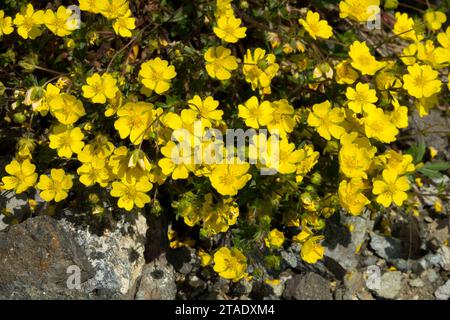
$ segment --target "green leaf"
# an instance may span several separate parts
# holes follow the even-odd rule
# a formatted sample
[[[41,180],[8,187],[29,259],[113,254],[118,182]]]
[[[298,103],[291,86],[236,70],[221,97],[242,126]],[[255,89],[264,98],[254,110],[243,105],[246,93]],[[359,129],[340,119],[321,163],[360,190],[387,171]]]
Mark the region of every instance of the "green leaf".
[[[435,161],[437,162],[430,163],[430,162],[426,163],[423,167],[417,170],[419,172],[430,178],[440,178],[442,175],[440,171],[445,171],[449,169],[450,169],[450,164],[449,162],[439,161]]]
[[[415,164],[416,164],[422,161],[426,151],[426,147],[423,136],[419,136],[416,144],[410,147],[411,148],[407,150],[406,153],[411,155],[413,158]]]

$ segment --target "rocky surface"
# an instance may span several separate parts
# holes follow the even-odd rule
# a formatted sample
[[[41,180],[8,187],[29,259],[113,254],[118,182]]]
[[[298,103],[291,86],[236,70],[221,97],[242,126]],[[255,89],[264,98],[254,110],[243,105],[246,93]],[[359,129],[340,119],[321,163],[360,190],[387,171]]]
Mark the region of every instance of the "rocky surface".
[[[46,299],[110,298],[115,299],[130,298],[134,296],[137,281],[141,274],[145,262],[143,256],[147,226],[145,219],[142,215],[137,215],[135,220],[124,219],[118,223],[114,231],[106,231],[101,236],[91,232],[86,228],[80,228],[65,220],[57,220],[44,216],[28,219],[24,222],[7,228],[0,233],[0,297],[18,299]],[[81,276],[79,289],[69,285],[71,274],[80,271]]]
[[[254,266],[276,281],[269,282],[256,278],[251,281],[244,279],[235,283],[218,277],[211,267],[202,267],[194,249],[187,247],[170,249],[167,239],[168,223],[163,216],[157,217],[143,213],[133,214],[120,214],[109,217],[110,221],[102,228],[94,227],[76,219],[77,215],[69,210],[55,218],[40,216],[27,219],[22,223],[11,225],[11,216],[7,217],[4,230],[0,230],[0,299],[230,299],[361,300],[384,299],[438,299],[445,300],[450,298],[450,273],[449,220],[446,214],[409,217],[393,212],[382,215],[374,215],[367,211],[360,216],[354,217],[342,212],[332,217],[324,230],[325,258],[315,264],[307,264],[300,259],[300,245],[288,242],[280,252],[281,267],[279,271],[266,269],[263,262]],[[74,266],[79,272],[80,286],[73,288],[73,279]],[[8,199],[10,208],[20,203],[20,197],[14,196]]]

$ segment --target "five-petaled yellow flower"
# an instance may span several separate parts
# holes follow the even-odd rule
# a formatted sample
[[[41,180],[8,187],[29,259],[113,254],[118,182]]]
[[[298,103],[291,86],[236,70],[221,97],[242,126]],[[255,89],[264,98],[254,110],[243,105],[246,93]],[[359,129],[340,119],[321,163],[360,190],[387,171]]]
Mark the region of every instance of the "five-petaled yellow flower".
[[[49,202],[53,200],[56,202],[59,202],[67,198],[68,194],[68,191],[72,188],[73,184],[72,178],[70,175],[66,175],[64,169],[51,169],[50,177],[46,175],[41,175],[38,183],[36,187],[41,190],[40,193],[40,197],[46,201]]]
[[[235,158],[230,160],[231,163],[218,164],[214,169],[210,175],[209,178],[213,187],[222,195],[227,195],[232,196],[237,194],[240,189],[242,189],[251,178],[252,176],[247,173],[250,167],[249,163],[244,162],[240,163],[237,158]]]
[[[94,103],[98,103],[105,104],[107,99],[113,99],[118,91],[117,82],[110,74],[106,73],[101,76],[97,73],[96,73],[86,79],[87,85],[82,85],[83,95],[84,97],[90,99]]]
[[[231,71],[238,69],[237,59],[231,54],[231,50],[221,46],[216,47],[212,47],[207,50],[204,55],[204,58],[206,62],[205,67],[207,72],[210,77],[216,78],[220,80],[228,80],[231,76]]]
[[[194,110],[198,119],[199,119],[203,122],[202,126],[207,127],[211,127],[212,123],[216,123],[222,119],[223,111],[219,109],[217,109],[220,103],[211,96],[207,96],[203,101],[199,95],[195,95],[193,98],[188,101],[188,106],[189,104],[190,109]]]
[[[265,244],[268,248],[279,249],[283,245],[285,238],[283,232],[282,232],[277,229],[274,229],[270,231],[267,236],[264,240]]]
[[[273,118],[273,114],[274,110],[271,105],[270,101],[263,101],[259,104],[258,99],[255,95],[250,98],[243,104],[239,104],[238,107],[239,112],[238,115],[240,118],[244,119],[246,125],[253,128],[257,129],[261,126],[267,125]]]
[[[45,14],[43,10],[34,11],[34,8],[32,4],[28,4],[27,6],[21,9],[20,13],[16,14],[14,21],[13,21],[17,28],[17,32],[22,38],[26,39],[31,38],[29,39],[34,39],[40,36],[42,33],[40,26],[44,21],[44,16]]]
[[[139,180],[133,177],[129,179],[124,179],[120,181],[114,181],[112,184],[111,196],[118,197],[118,207],[123,208],[128,211],[131,211],[135,206],[139,208],[143,208],[145,204],[150,202],[150,197],[146,193],[150,191],[153,186],[146,176],[142,176]]]
[[[310,236],[302,245],[300,255],[303,261],[304,261],[310,264],[313,264],[322,259],[324,255],[325,250],[323,246],[319,243],[318,242],[323,239],[323,236]]]
[[[113,24],[113,28],[116,34],[121,36],[122,37],[131,37],[132,35],[131,30],[134,30],[136,27],[135,23],[136,19],[132,17],[130,17],[132,11],[128,11],[127,15],[121,16],[116,19]]]
[[[70,9],[63,6],[58,6],[57,12],[53,12],[53,11],[49,9],[45,12],[44,19],[45,26],[52,32],[56,35],[60,37],[66,36],[70,34],[79,27],[77,20],[72,17],[73,11]]]
[[[376,90],[370,89],[369,84],[357,83],[355,89],[348,86],[346,93],[346,97],[350,100],[348,106],[353,112],[360,113],[376,106],[373,104],[378,101],[376,94]]]
[[[234,247],[230,248],[222,247],[216,251],[213,258],[214,262],[214,271],[218,273],[220,277],[231,280],[234,282],[236,282],[243,278],[246,274],[247,263],[247,259],[240,250]]]
[[[364,75],[374,75],[377,71],[386,66],[386,63],[377,61],[374,56],[372,56],[369,49],[364,41],[362,42],[356,41],[350,46],[349,55],[351,59],[351,63],[352,67],[360,71]]]
[[[330,103],[328,100],[322,103],[313,105],[312,112],[310,112],[307,121],[309,125],[317,128],[317,132],[324,138],[330,141],[332,136],[337,139],[338,139],[345,133],[345,129],[341,125],[345,118],[345,114],[342,108],[332,108]]]
[[[72,128],[64,125],[58,125],[53,129],[53,133],[49,135],[50,142],[49,147],[57,150],[59,158],[60,157],[72,158],[71,157],[73,153],[78,154],[83,149],[84,145],[83,139],[84,135],[79,127]]]
[[[12,190],[14,189],[17,194],[19,194],[25,191],[29,188],[34,186],[36,182],[37,178],[37,173],[35,173],[36,166],[31,163],[29,159],[25,159],[25,160],[21,162],[14,160],[5,167],[5,171],[10,175],[2,178],[3,185],[2,187],[7,190]]]
[[[240,38],[245,38],[247,27],[241,27],[241,19],[237,18],[233,16],[222,16],[217,19],[217,27],[214,27],[213,31],[218,37],[226,42],[232,43],[236,43]]]
[[[320,20],[320,16],[319,13],[308,10],[306,17],[306,19],[299,19],[299,22],[305,29],[313,39],[317,39],[317,37],[326,39],[330,38],[333,34],[332,27],[327,24],[329,23],[325,20]]]
[[[408,67],[408,74],[404,75],[403,78],[404,83],[403,88],[408,91],[410,95],[416,98],[426,98],[430,97],[441,90],[441,82],[438,78],[438,72],[434,70],[428,65],[423,65],[416,64]]]
[[[155,91],[157,94],[161,94],[169,90],[171,84],[171,80],[176,76],[175,67],[171,65],[169,65],[168,61],[160,59],[161,58],[157,57],[142,64],[139,72],[139,76],[143,85],[148,89]]]
[[[382,179],[378,179],[373,182],[373,194],[377,195],[376,201],[381,204],[386,208],[390,206],[393,201],[397,206],[401,206],[406,199],[407,199],[407,195],[406,191],[410,190],[410,186],[407,176],[398,176],[398,174],[395,170],[389,169],[385,169],[382,173]]]

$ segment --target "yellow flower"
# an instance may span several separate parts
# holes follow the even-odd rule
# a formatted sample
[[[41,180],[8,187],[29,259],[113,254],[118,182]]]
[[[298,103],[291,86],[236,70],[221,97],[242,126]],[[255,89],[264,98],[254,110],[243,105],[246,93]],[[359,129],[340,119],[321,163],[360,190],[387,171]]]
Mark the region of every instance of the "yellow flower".
[[[406,47],[402,50],[402,55],[400,58],[405,65],[412,65],[416,63],[417,45],[418,44],[414,43]]]
[[[106,6],[106,2],[110,1],[108,0],[78,0],[79,2],[79,7],[81,11],[85,11],[93,13],[100,13],[101,8],[105,7]]]
[[[81,165],[77,170],[77,174],[79,175],[79,181],[86,186],[92,186],[94,183],[98,183],[101,187],[106,187],[111,178],[110,172],[106,166],[100,169],[93,167],[90,162],[86,162]]]
[[[310,264],[314,264],[315,263],[319,260],[323,259],[324,254],[325,250],[323,246],[317,242],[323,239],[323,236],[312,236],[302,244],[300,255],[302,259],[302,260]]]
[[[97,134],[90,144],[86,144],[80,153],[78,153],[78,160],[83,163],[91,163],[94,168],[99,169],[105,167],[106,163],[106,158],[112,154],[114,150],[114,145],[110,142],[106,136],[101,134]]]
[[[401,206],[406,199],[407,199],[407,195],[405,191],[409,190],[410,188],[409,182],[406,176],[399,176],[397,172],[391,169],[385,169],[382,173],[382,179],[378,179],[373,182],[373,194],[377,195],[376,201],[381,204],[386,208],[390,206],[393,201],[397,206]]]
[[[197,118],[204,122],[202,126],[211,127],[212,123],[216,123],[222,119],[223,111],[217,109],[220,103],[211,96],[207,96],[203,101],[199,95],[195,95],[193,98],[188,101],[188,106],[189,104],[190,109],[194,110]]]
[[[372,21],[375,20],[380,11],[379,4],[380,6],[380,0],[344,0],[339,3],[340,15],[341,18],[348,18],[360,22]]]
[[[161,168],[164,175],[171,175],[173,180],[182,179],[187,179],[189,176],[189,171],[194,171],[194,162],[192,148],[190,141],[181,142],[177,144],[173,141],[169,141],[165,146],[161,148],[161,153],[166,157],[159,160],[158,164]]]
[[[150,202],[150,197],[146,193],[150,191],[153,186],[151,182],[145,176],[138,179],[133,178],[129,180],[114,181],[112,184],[111,196],[118,197],[118,207],[123,208],[128,211],[131,211],[135,206],[139,208],[144,208],[145,204]]]
[[[17,28],[17,32],[22,38],[26,39],[31,38],[29,39],[34,39],[38,37],[43,33],[40,27],[44,20],[44,15],[45,15],[43,10],[34,11],[34,8],[32,4],[28,4],[27,6],[21,9],[20,13],[17,13],[15,17],[14,22]]]
[[[345,114],[342,108],[332,108],[330,103],[328,100],[324,102],[319,104],[314,104],[312,110],[309,114],[307,121],[309,126],[316,127],[317,132],[324,138],[327,140],[331,140],[331,136],[338,139],[345,133],[345,129],[341,125],[345,118]]]
[[[442,202],[439,198],[436,198],[435,203],[434,201],[433,207],[435,211],[435,212],[440,213],[444,212],[443,211],[443,207]]]
[[[271,105],[270,101],[263,101],[259,104],[257,96],[253,96],[243,104],[238,104],[238,116],[244,120],[246,125],[253,128],[257,129],[261,126],[264,126],[271,122],[273,118],[273,114],[274,110]]]
[[[60,95],[60,89],[52,84],[50,82],[46,87],[44,91],[44,96],[36,106],[33,111],[39,112],[41,116],[46,116],[49,110],[50,110],[50,106],[49,104],[52,99]]]
[[[429,147],[428,147],[431,158],[432,159],[433,159],[438,155],[439,151],[435,148],[431,146]]]
[[[130,11],[129,6],[128,0],[100,0],[96,5],[100,8],[100,13],[108,19],[110,20],[115,19],[122,16],[126,16],[129,11]]]
[[[106,73],[101,76],[97,73],[96,73],[86,79],[87,85],[82,85],[83,95],[84,97],[90,99],[94,103],[106,103],[106,99],[113,99],[118,91],[117,85],[116,87],[117,82],[110,74]]]
[[[124,37],[131,37],[132,35],[131,30],[134,30],[136,27],[135,22],[136,18],[130,17],[132,11],[128,11],[126,15],[118,17],[114,22],[113,24],[113,28],[116,34],[121,36]]]
[[[157,57],[142,64],[139,72],[139,76],[143,85],[148,89],[155,91],[157,94],[161,94],[169,90],[171,84],[171,80],[176,76],[175,67],[171,65],[169,65],[168,61],[160,59],[161,58]]]
[[[200,258],[200,263],[202,267],[206,267],[212,264],[213,260],[213,259],[212,255],[211,255],[202,249],[199,249],[197,253],[197,254]]]
[[[405,106],[401,106],[397,99],[393,99],[392,103],[394,107],[394,110],[390,112],[390,118],[392,122],[398,128],[407,128],[408,126],[408,108]]]
[[[272,229],[268,234],[266,238],[264,239],[266,247],[275,249],[279,249],[283,245],[285,238],[283,232],[282,232],[277,229]]]
[[[342,146],[339,152],[339,162],[341,171],[347,178],[367,178],[367,172],[370,168],[377,149],[371,146],[369,139],[365,137],[358,137],[358,133],[349,133],[340,138]]]
[[[394,34],[403,39],[410,40],[415,42],[419,41],[423,39],[423,35],[417,35],[415,29],[415,24],[413,19],[409,17],[407,13],[403,13],[397,12],[395,14],[395,19],[396,19],[393,30],[392,30]]]
[[[238,69],[237,59],[231,54],[231,50],[221,46],[216,47],[212,47],[207,50],[204,55],[204,58],[206,62],[205,67],[208,74],[211,78],[216,78],[220,80],[228,80],[231,76],[231,71]]]
[[[5,14],[3,10],[0,10],[0,37],[4,35],[6,35],[10,34],[14,31],[13,26],[12,18],[7,16],[5,16]]]
[[[34,139],[26,137],[20,139],[19,140],[17,144],[17,156],[22,159],[29,158],[31,161],[33,151],[34,151],[36,147],[36,143]]]
[[[203,230],[208,236],[212,236],[219,233],[228,231],[229,227],[236,224],[239,213],[239,208],[236,204],[228,203],[224,199],[223,204],[220,204],[214,208],[210,208],[210,206],[204,206],[202,209],[204,218],[203,226]],[[212,194],[208,194],[210,199],[212,200]],[[205,195],[205,200],[207,198]]]
[[[437,105],[439,101],[438,100],[438,96],[439,95],[435,94],[430,97],[426,98],[425,97],[421,98],[416,101],[416,107],[419,113],[419,116],[422,117],[426,116],[429,114],[429,110]]]
[[[374,75],[377,71],[386,66],[386,63],[377,61],[374,56],[371,55],[369,49],[364,41],[363,42],[355,41],[350,47],[349,55],[352,60],[351,63],[352,67],[360,71],[362,75]]]
[[[209,179],[213,187],[222,195],[227,195],[232,196],[237,194],[239,190],[243,188],[246,184],[252,177],[251,175],[247,173],[250,167],[249,163],[239,163],[237,158],[232,159],[230,164],[218,164],[214,169],[209,177]]]
[[[358,74],[349,64],[351,63],[347,60],[345,60],[340,62],[340,63],[336,65],[335,70],[336,71],[335,76],[336,82],[339,84],[353,84],[356,80],[358,78]]]
[[[344,179],[339,185],[339,200],[342,207],[347,210],[350,214],[355,215],[359,215],[362,211],[365,206],[371,202],[365,197],[362,191],[365,189],[364,184],[361,179],[353,179],[348,182]]]
[[[280,137],[286,137],[287,133],[291,133],[294,129],[296,123],[294,119],[294,115],[295,111],[292,105],[290,105],[287,99],[282,99],[275,101],[271,102],[271,106],[273,110],[272,116],[272,120],[267,123],[267,127],[270,133],[273,134],[279,133]]]
[[[370,138],[374,138],[382,142],[389,143],[396,140],[396,135],[398,134],[398,130],[395,125],[391,121],[390,116],[384,113],[383,109],[379,108],[373,108],[370,110],[368,110],[367,114],[364,118],[364,122],[365,132],[366,136]]]
[[[376,106],[373,104],[378,101],[376,94],[376,90],[370,89],[369,84],[365,84],[358,82],[355,89],[348,87],[346,92],[346,96],[350,101],[348,104],[348,106],[353,112],[360,113]]]
[[[122,106],[117,112],[118,119],[115,121],[114,126],[119,133],[121,139],[124,139],[129,136],[131,142],[136,145],[139,145],[148,134],[153,120],[153,104],[144,102],[129,102]]]
[[[232,0],[217,0],[216,3],[215,17],[228,16],[233,16],[234,14],[231,4]]]
[[[444,48],[438,47],[436,49],[432,40],[427,40],[424,45],[423,43],[417,43],[417,58],[421,61],[431,65],[432,66],[437,69],[441,68],[444,64],[450,61],[449,55],[450,51]]]
[[[441,82],[438,78],[438,72],[434,70],[428,65],[423,65],[415,64],[408,67],[408,74],[404,75],[403,78],[404,85],[403,86],[405,90],[407,90],[410,95],[416,98],[426,98],[430,97],[434,94],[440,92],[441,88]]]
[[[306,20],[302,19],[299,19],[299,22],[305,29],[314,40],[318,37],[326,39],[330,38],[333,34],[331,25],[329,27],[327,20],[320,20],[320,16],[319,13],[308,10],[306,17]]]
[[[441,28],[442,24],[446,22],[447,19],[445,13],[444,13],[440,11],[427,11],[424,15],[424,19],[428,28],[434,31],[434,30],[438,30]]]
[[[40,197],[46,201],[49,202],[53,200],[56,202],[59,202],[67,198],[68,192],[72,187],[73,183],[71,175],[66,175],[64,169],[51,169],[50,177],[46,175],[41,175],[38,183],[36,187],[41,190],[40,193]]]
[[[245,273],[247,266],[247,259],[240,250],[234,247],[230,248],[222,247],[214,253],[214,271],[218,273],[220,277],[236,282],[243,278],[247,274]]]
[[[14,189],[17,194],[23,193],[25,191],[29,188],[34,186],[36,182],[37,178],[37,173],[35,173],[36,166],[31,163],[29,159],[25,159],[24,161],[20,162],[16,160],[10,161],[12,162],[5,166],[5,170],[9,175],[2,178],[3,185],[2,188],[6,190],[12,190]]]
[[[298,182],[302,182],[304,176],[309,173],[316,164],[317,164],[319,156],[319,152],[315,151],[312,145],[305,145],[304,147],[299,150],[302,152],[300,161],[297,165],[296,176],[296,181]]]
[[[408,154],[404,154],[404,155],[393,150],[388,150],[383,154],[377,157],[385,168],[395,171],[398,175],[402,175],[408,173],[415,172],[415,167],[413,163],[413,157]]]
[[[269,87],[272,79],[276,74],[278,72],[279,66],[275,61],[275,55],[271,54],[266,55],[266,51],[260,48],[256,48],[252,54],[251,50],[247,48],[247,52],[244,58],[244,62],[243,71],[246,81],[252,85],[252,89]]]
[[[63,93],[51,99],[49,103],[50,110],[53,116],[62,124],[67,125],[71,125],[75,123],[78,119],[86,114],[82,102],[75,97],[71,95]]]
[[[440,45],[444,48],[450,49],[450,25],[448,28],[447,26],[446,33],[442,32],[437,35],[437,39]]]
[[[72,10],[63,6],[59,6],[56,13],[49,9],[45,12],[44,19],[44,24],[51,32],[60,37],[64,37],[72,33],[78,26],[75,19],[72,19],[71,17],[73,13]]]
[[[225,41],[225,42],[234,43],[238,42],[239,39],[246,37],[246,33],[247,27],[241,27],[241,19],[236,18],[232,15],[228,16],[220,16],[217,20],[217,27],[213,28],[214,33],[221,39]]]
[[[58,156],[61,157],[71,158],[73,153],[79,154],[84,146],[84,142],[83,141],[84,135],[79,127],[72,128],[64,125],[58,125],[53,129],[53,133],[49,135],[50,142],[49,147],[53,149],[57,149]]]
[[[280,174],[288,174],[293,173],[297,171],[297,165],[302,159],[304,155],[304,151],[302,149],[298,150],[295,150],[295,144],[288,141],[287,138],[281,140],[276,147],[276,150],[272,150],[273,142],[273,136],[269,136],[266,146],[259,146],[260,150],[259,151],[263,163],[266,167],[277,170]],[[273,156],[275,161],[271,161]]]

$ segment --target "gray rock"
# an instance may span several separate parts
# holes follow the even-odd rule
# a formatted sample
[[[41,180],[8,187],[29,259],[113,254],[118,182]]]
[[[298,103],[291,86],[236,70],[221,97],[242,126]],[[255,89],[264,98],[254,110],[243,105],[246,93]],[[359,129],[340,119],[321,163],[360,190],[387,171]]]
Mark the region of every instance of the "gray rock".
[[[440,247],[437,252],[441,257],[439,264],[442,268],[442,269],[446,271],[450,271],[450,248],[444,245]]]
[[[338,264],[346,273],[355,270],[359,262],[358,254],[357,253],[366,239],[368,231],[370,231],[373,227],[374,222],[369,219],[369,212],[367,209],[361,216],[352,216],[343,210],[340,213],[340,223],[332,221],[328,222],[325,231],[325,240],[323,244],[325,248],[325,256]],[[336,271],[332,264],[328,264],[328,265],[336,275]],[[350,225],[354,226],[352,232],[346,227]]]
[[[421,278],[431,283],[433,283],[440,279],[440,277],[438,273],[433,269],[427,269],[421,274]]]
[[[416,278],[414,279],[413,279],[408,282],[411,287],[420,288],[424,286],[425,285],[424,281],[420,278]]]
[[[366,281],[363,273],[356,271],[347,274],[344,278],[343,285],[344,283],[344,288],[343,292],[342,299],[347,300],[354,300],[358,299],[365,300],[372,300],[373,298],[366,288]]]
[[[388,261],[392,261],[398,259],[404,259],[406,258],[403,247],[402,242],[398,239],[391,237],[380,236],[375,233],[371,233],[371,237],[370,246],[375,252],[379,256],[384,259]]]
[[[315,273],[310,272],[302,275],[297,275],[287,281],[286,282],[286,288],[284,292],[284,296],[286,299],[305,300],[332,300],[332,298],[330,282],[319,275]]]
[[[8,225],[7,224],[3,222],[3,219],[6,217],[2,214],[0,214],[0,231],[4,230]]]
[[[134,297],[136,282],[144,264],[143,251],[147,227],[145,219],[142,215],[134,216],[130,215],[117,222],[115,230],[100,236],[90,232],[88,228],[81,228],[65,220],[58,220],[45,216],[31,218],[20,224],[11,226],[0,233],[0,296],[22,299],[61,299],[114,298],[118,299]],[[75,274],[78,269],[81,273],[81,284],[79,288],[72,290],[68,289],[69,276]]]
[[[231,292],[232,292],[233,295],[242,296],[247,296],[252,292],[253,286],[252,282],[245,279],[243,279],[234,285]]]
[[[140,283],[139,288],[136,295],[136,299],[141,300],[172,300],[176,298],[177,288],[175,281],[176,275],[174,268],[166,262],[165,258],[161,257],[144,266]]]
[[[60,223],[64,228],[72,233],[76,241],[85,251],[89,261],[95,270],[95,276],[87,281],[84,290],[88,292],[99,291],[101,296],[107,298],[133,298],[136,291],[136,284],[145,263],[144,256],[145,238],[148,226],[145,217],[141,214],[122,216],[120,221],[118,221],[113,231],[106,232],[102,235],[98,235],[85,228],[84,229],[74,225],[66,220],[61,220]]]
[[[450,280],[446,280],[448,281],[443,285],[437,288],[436,292],[435,290],[435,295],[436,299],[441,300],[449,300],[450,298]]]
[[[403,276],[401,272],[397,271],[391,272],[386,272],[381,276],[380,281],[378,286],[374,286],[373,289],[374,292],[378,297],[386,299],[394,299],[399,293],[402,287]]]
[[[54,219],[44,216],[29,219],[19,225],[13,225],[0,233],[0,297],[4,299],[77,299],[90,298],[89,293],[75,289],[71,290],[68,286],[68,267],[75,266],[79,268],[81,284],[83,287],[87,280],[92,278],[95,273],[89,261],[85,251],[75,240],[72,233],[66,230]]]
[[[298,266],[299,260],[299,254],[295,252],[290,248],[287,249],[282,251],[281,254],[282,260],[285,264],[291,268],[295,268]]]

